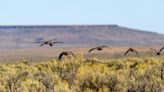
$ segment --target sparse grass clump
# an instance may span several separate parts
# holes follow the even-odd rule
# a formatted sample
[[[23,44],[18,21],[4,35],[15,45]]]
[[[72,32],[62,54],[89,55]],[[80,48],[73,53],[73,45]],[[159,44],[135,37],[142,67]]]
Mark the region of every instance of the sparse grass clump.
[[[164,59],[160,57],[130,58],[130,57],[118,59],[113,59],[101,60],[94,58],[86,59],[81,55],[77,55],[77,59],[73,59],[73,57],[69,58],[65,58],[58,62],[56,60],[52,60],[47,62],[33,63],[24,62],[12,64],[0,64],[0,92],[164,92],[164,81],[161,77],[161,70]]]

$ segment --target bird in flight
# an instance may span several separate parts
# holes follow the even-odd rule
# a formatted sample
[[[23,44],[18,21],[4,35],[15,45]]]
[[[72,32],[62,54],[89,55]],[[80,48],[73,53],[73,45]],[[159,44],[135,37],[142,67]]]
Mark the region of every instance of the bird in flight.
[[[54,39],[45,41],[35,42],[37,43],[41,43],[40,47],[44,45],[48,45],[52,47],[54,45],[52,44],[60,43],[64,43],[60,41],[56,41],[57,39],[56,38]]]
[[[136,54],[136,55],[140,56],[138,55],[138,51],[132,48],[130,48],[125,52],[124,56],[125,56],[130,52],[135,52]]]
[[[103,45],[104,46],[99,46],[91,49],[87,52],[92,52],[93,50],[97,50],[100,51],[104,49],[102,48],[106,48],[110,49],[110,47]]]
[[[58,58],[58,61],[62,59],[63,56],[66,56],[71,55],[77,59],[73,52],[69,51],[64,51],[61,53],[60,54]]]
[[[164,47],[163,47],[158,51],[152,48],[150,49],[156,52],[155,53],[159,56],[160,54],[161,56],[162,49],[163,51]]]

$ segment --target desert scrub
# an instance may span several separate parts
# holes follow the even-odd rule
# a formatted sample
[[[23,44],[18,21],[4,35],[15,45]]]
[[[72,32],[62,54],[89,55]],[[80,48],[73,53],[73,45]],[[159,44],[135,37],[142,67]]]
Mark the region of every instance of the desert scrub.
[[[162,65],[164,58],[160,57],[147,57],[141,58],[129,57],[118,59],[114,59],[100,60],[96,58],[92,58],[86,59],[82,54],[76,54],[77,59],[71,57],[67,58],[65,57],[60,61],[53,59],[49,61],[42,62],[36,63],[30,63],[27,61],[23,61],[18,63],[12,64],[0,64],[0,92],[164,92],[164,80],[161,79],[161,71]]]

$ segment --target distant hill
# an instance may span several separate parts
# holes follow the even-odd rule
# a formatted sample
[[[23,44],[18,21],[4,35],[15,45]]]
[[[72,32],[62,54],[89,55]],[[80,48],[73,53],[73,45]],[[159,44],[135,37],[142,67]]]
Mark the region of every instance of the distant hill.
[[[57,26],[53,25],[55,26],[0,26],[0,49],[10,49],[29,48],[33,48],[38,46],[40,44],[36,44],[33,42],[45,39],[58,38],[59,41],[64,41],[65,43],[63,44],[57,45],[55,46],[64,47],[85,47],[99,45],[103,45],[116,46],[120,47],[121,46],[159,46],[164,45],[164,35],[156,33],[144,31],[142,30],[133,29],[116,25],[82,25],[62,26]]]

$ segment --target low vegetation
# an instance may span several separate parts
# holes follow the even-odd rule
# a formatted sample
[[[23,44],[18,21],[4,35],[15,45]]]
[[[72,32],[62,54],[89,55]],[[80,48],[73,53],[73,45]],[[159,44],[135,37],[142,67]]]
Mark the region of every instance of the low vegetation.
[[[164,81],[161,77],[162,62],[164,64],[164,58],[160,57],[146,57],[142,58],[134,57],[127,57],[119,59],[114,59],[100,60],[95,58],[91,58],[87,59],[83,57],[84,56],[79,54],[75,56],[79,59],[78,60],[73,57],[64,58],[60,61],[52,60],[43,62],[35,63],[30,63],[27,61],[22,61],[18,63],[12,64],[0,64],[0,92],[164,92]]]

